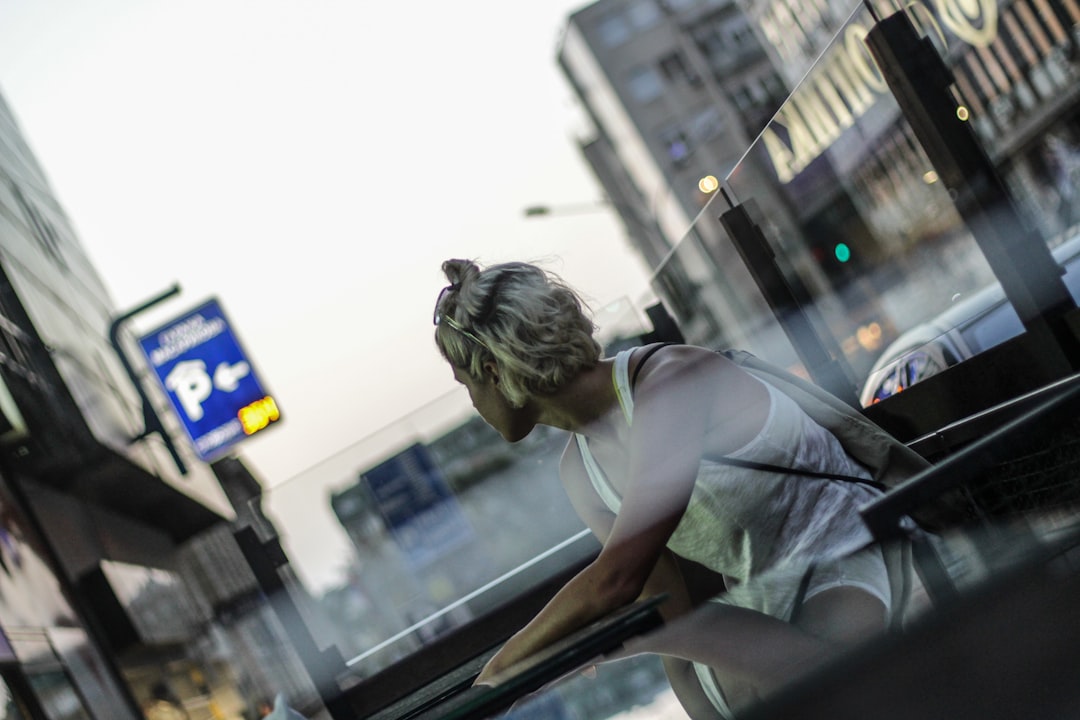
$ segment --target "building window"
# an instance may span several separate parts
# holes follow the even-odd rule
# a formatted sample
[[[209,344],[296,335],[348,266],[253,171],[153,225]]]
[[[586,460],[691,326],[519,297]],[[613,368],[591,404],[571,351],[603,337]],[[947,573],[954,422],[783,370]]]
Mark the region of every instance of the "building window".
[[[630,37],[630,27],[625,17],[620,13],[612,13],[601,20],[598,25],[597,30],[600,41],[606,48],[613,48],[627,41]]]
[[[633,27],[639,30],[647,29],[657,24],[661,18],[661,14],[659,9],[654,0],[637,0],[629,5],[627,12],[628,17]]]
[[[779,76],[775,74],[768,74],[763,80],[764,87],[769,97],[770,101],[778,105],[782,103],[789,94],[783,82]]]
[[[675,168],[680,168],[686,165],[692,153],[691,143],[681,127],[673,127],[661,131],[659,138],[669,159]]]
[[[653,68],[646,66],[640,66],[630,71],[627,81],[627,85],[631,96],[638,103],[647,103],[659,97],[663,91],[663,83],[661,77]]]
[[[732,100],[735,105],[740,111],[744,111],[748,109],[754,104],[749,90],[743,85],[737,88],[731,95]]]
[[[686,63],[683,56],[680,52],[676,52],[662,58],[659,62],[660,71],[666,80],[671,83],[686,82],[692,84],[697,84],[701,80],[689,68]]]
[[[714,64],[724,64],[733,49],[730,44],[722,35],[717,26],[712,24],[696,29],[693,33],[693,38],[702,53]]]
[[[754,79],[748,82],[747,86],[750,92],[752,98],[755,105],[764,103],[770,98],[761,80]]]
[[[697,143],[705,143],[720,135],[724,127],[723,119],[720,110],[714,106],[710,106],[692,116],[690,123],[690,135]]]
[[[748,24],[740,23],[735,29],[733,35],[733,42],[742,49],[758,49],[757,41],[752,29]]]
[[[11,188],[14,198],[22,210],[32,236],[47,256],[53,259],[57,265],[64,269],[68,268],[67,263],[62,253],[59,238],[53,226],[34,204],[30,199],[25,196],[17,185],[11,184]]]

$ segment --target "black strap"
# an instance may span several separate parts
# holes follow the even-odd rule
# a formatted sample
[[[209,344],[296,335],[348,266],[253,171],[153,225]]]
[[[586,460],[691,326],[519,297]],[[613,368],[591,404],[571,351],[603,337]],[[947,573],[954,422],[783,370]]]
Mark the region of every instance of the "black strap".
[[[878,482],[864,478],[837,473],[828,473],[784,466],[775,465],[729,457],[723,456],[706,456],[706,459],[722,464],[749,469],[786,474],[794,474],[824,479],[832,479],[863,484],[882,491],[886,490],[885,486]]]
[[[705,458],[718,463],[748,469],[785,474],[792,474],[825,479],[831,479],[857,483],[869,486],[884,492],[887,488],[881,483],[861,477],[835,473],[826,473],[808,470],[728,457],[724,455]],[[654,345],[648,348],[637,363],[630,381],[631,392],[635,386],[638,374],[645,363],[655,352],[663,347],[677,343],[666,342]]]
[[[677,344],[679,343],[667,342],[663,342],[654,345],[648,348],[637,364],[630,380],[631,391],[635,387],[638,374],[649,357],[650,357],[658,350],[669,345]]]

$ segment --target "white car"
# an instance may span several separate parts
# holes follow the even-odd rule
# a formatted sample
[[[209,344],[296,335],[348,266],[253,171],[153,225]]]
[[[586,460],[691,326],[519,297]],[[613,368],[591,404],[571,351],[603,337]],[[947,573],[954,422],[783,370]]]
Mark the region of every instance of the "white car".
[[[1000,285],[995,283],[961,300],[937,316],[904,332],[883,351],[872,367],[860,395],[861,405],[866,407],[893,395],[930,376],[1022,333],[1024,328],[1012,305],[1008,302]],[[1071,295],[1080,302],[1080,236],[1076,236],[1054,249],[1053,256],[1065,269],[1064,282]]]

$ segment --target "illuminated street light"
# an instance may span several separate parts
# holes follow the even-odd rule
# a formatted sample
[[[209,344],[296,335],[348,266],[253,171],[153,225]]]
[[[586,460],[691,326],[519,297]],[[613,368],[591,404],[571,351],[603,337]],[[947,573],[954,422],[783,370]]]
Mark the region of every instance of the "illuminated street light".
[[[719,183],[716,177],[712,175],[708,175],[701,178],[698,183],[698,189],[705,194],[710,194],[716,191],[719,187]]]

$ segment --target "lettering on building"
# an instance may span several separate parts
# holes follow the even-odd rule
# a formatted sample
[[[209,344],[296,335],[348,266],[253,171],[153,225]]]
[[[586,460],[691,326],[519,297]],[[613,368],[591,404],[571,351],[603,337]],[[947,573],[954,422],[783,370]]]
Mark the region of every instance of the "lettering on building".
[[[827,149],[871,107],[877,97],[888,92],[888,87],[865,43],[868,28],[854,21],[846,27],[841,41],[832,50],[831,56],[823,59],[818,72],[799,86],[762,135],[762,141],[779,180],[783,183],[789,182]],[[905,6],[918,31],[935,34],[944,48],[948,48],[947,30],[964,42],[979,48],[989,46],[998,36],[998,10],[995,0],[916,0]],[[768,36],[776,35],[778,19],[767,17],[762,20]]]

